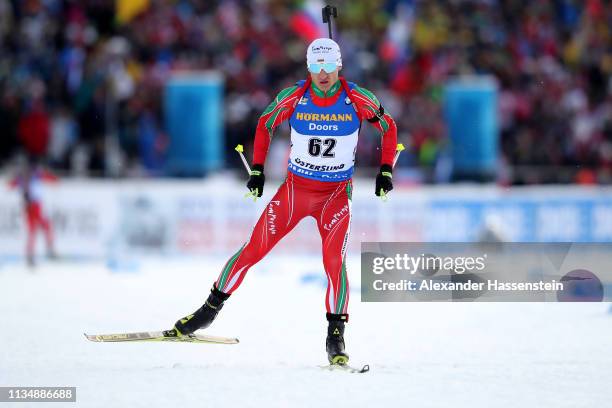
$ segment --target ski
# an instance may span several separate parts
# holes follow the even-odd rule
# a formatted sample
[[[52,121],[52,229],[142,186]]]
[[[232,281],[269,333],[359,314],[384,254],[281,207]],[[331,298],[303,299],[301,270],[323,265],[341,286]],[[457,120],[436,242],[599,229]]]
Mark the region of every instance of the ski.
[[[344,364],[328,364],[330,365],[318,366],[322,369],[330,371],[342,371],[350,373],[365,373],[369,371],[370,369],[369,365],[365,365],[361,368],[354,367]]]
[[[239,343],[238,338],[222,337],[201,334],[177,335],[176,331],[172,329],[173,330],[146,332],[120,333],[112,334],[84,334],[89,341],[96,342],[133,342],[137,341],[158,342],[180,342],[197,343],[220,344],[235,344]]]

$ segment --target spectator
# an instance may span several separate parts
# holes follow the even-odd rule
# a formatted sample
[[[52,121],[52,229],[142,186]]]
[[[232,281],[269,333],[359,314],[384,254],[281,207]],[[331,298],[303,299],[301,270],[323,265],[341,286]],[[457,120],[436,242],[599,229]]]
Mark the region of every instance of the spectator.
[[[337,36],[346,54],[347,77],[360,82],[390,103],[385,108],[397,119],[400,141],[410,142],[410,150],[400,158],[400,165],[422,171],[425,181],[434,181],[432,169],[446,162],[447,135],[440,106],[443,86],[452,74],[484,74],[496,76],[500,85],[502,160],[512,183],[553,182],[576,182],[580,168],[589,167],[598,182],[610,182],[609,124],[612,120],[612,49],[612,2],[601,0],[543,0],[532,2],[507,0],[387,0],[382,2],[340,2]],[[80,152],[88,151],[90,170],[104,171],[106,137],[116,138],[128,168],[144,168],[160,175],[158,157],[151,155],[152,135],[163,131],[162,96],[164,84],[173,71],[218,69],[225,74],[227,144],[243,143],[253,131],[256,117],[277,88],[290,85],[300,78],[295,73],[305,68],[300,60],[307,42],[303,36],[325,34],[319,15],[308,15],[317,2],[277,2],[165,0],[142,2],[143,8],[124,7],[115,11],[115,2],[39,0],[17,1],[0,0],[0,102],[0,122],[14,124],[15,97],[19,105],[31,98],[27,84],[41,77],[48,88],[44,98],[52,113],[51,122],[62,111],[54,107],[67,106],[78,123]],[[370,146],[378,141],[372,133],[364,132],[357,153],[361,166],[377,163]],[[0,160],[16,147],[8,138],[0,149]],[[235,167],[241,166],[230,149],[226,162]]]
[[[49,116],[45,109],[44,104],[41,100],[35,100],[25,114],[22,115],[18,124],[18,132],[20,141],[29,156],[33,158],[40,158],[45,157],[48,147],[50,131],[49,130]]]

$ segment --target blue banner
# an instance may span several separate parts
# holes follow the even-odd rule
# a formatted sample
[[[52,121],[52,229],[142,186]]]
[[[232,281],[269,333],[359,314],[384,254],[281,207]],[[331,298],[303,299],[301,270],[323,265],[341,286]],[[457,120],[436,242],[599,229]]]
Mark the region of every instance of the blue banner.
[[[486,77],[475,77],[466,79],[460,79],[447,84],[444,97],[444,111],[451,141],[451,153],[453,164],[453,174],[455,178],[480,180],[493,179],[497,170],[499,143],[499,127],[497,113],[498,106],[496,82]]]
[[[223,110],[223,81],[221,75],[214,73],[179,74],[170,79],[166,86],[164,98],[164,104],[166,127],[170,140],[167,163],[167,174],[175,176],[202,176],[208,172],[222,167],[224,163]]]

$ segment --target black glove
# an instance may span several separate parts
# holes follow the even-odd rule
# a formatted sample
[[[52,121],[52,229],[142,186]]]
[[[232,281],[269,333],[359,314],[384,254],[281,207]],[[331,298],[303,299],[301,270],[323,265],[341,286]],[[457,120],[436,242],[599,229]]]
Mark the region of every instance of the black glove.
[[[263,172],[264,168],[263,165],[255,164],[251,170],[250,177],[247,183],[247,187],[255,197],[261,197],[263,193],[263,189],[265,181],[265,176]]]
[[[380,171],[376,178],[375,196],[379,196],[384,195],[393,189],[392,176],[392,166],[385,164],[381,166]],[[382,190],[384,194],[381,194],[381,190]]]

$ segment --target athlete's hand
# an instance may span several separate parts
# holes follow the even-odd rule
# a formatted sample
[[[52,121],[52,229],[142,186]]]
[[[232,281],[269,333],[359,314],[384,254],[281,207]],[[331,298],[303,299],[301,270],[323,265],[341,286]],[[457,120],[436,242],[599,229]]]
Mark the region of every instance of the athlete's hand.
[[[380,197],[384,197],[387,193],[393,189],[392,176],[392,166],[385,164],[381,166],[380,171],[376,178],[375,194]]]
[[[265,176],[263,172],[264,168],[263,165],[255,164],[252,169],[250,175],[247,185],[247,187],[250,191],[250,195],[254,197],[261,197],[263,193],[263,189],[265,181]]]

